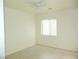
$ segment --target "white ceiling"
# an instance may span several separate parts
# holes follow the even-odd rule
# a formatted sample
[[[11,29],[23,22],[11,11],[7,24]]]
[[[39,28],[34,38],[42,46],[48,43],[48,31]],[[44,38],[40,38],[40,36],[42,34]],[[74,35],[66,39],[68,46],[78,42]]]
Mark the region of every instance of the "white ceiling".
[[[29,7],[35,8],[36,11],[41,13],[42,12],[46,12],[50,10],[54,11],[59,10],[71,8],[77,8],[77,0],[5,0],[4,3],[5,1],[5,5],[11,7],[16,8],[14,7],[18,8],[18,7],[22,9],[23,7],[26,8],[28,4],[28,8]]]

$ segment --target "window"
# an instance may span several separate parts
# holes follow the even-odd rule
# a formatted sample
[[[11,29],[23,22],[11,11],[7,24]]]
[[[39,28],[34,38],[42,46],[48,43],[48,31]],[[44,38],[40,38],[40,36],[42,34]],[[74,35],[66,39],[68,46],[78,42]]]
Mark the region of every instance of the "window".
[[[41,31],[42,35],[43,35],[56,36],[57,34],[57,23],[56,19],[44,19],[46,20],[42,20],[41,27]]]

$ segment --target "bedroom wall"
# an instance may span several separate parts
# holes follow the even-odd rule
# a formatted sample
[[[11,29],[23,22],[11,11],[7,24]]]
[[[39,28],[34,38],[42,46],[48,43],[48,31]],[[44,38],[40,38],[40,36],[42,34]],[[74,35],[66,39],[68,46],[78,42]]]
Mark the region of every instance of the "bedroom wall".
[[[26,12],[19,9],[10,8],[5,6],[5,32],[6,46],[6,55],[9,55],[13,53],[21,50],[25,48],[31,47],[31,46],[35,45],[35,21],[34,23],[35,19],[34,12],[31,8],[31,12],[28,10],[26,10]]]
[[[77,19],[78,21],[77,16],[77,8],[72,8],[74,9],[67,9],[53,12],[49,13],[44,13],[38,14],[37,20],[38,18],[37,23],[37,35],[36,33],[37,37],[37,44],[46,45],[47,46],[59,48],[73,51],[77,51],[77,40],[78,42],[77,37]],[[41,23],[41,20],[45,18],[53,18],[57,19],[57,35],[55,36],[43,36],[39,33],[41,33],[40,29],[41,31],[41,25],[40,27]]]

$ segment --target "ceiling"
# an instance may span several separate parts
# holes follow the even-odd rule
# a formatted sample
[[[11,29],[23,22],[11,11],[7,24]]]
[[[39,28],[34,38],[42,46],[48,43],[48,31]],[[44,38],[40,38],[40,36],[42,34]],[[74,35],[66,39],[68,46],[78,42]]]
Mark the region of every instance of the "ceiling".
[[[4,0],[5,4],[5,6],[12,7],[12,8],[16,8],[25,9],[25,8],[30,7],[34,8],[37,12],[41,13],[46,12],[51,10],[54,11],[65,9],[72,8],[77,8],[77,0]]]

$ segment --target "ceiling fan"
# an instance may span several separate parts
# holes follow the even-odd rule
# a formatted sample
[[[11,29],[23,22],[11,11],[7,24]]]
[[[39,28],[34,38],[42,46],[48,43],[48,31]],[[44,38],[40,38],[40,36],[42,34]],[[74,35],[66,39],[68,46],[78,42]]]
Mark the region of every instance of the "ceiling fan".
[[[46,4],[44,0],[27,0],[26,3],[32,6],[37,8],[45,6]]]

